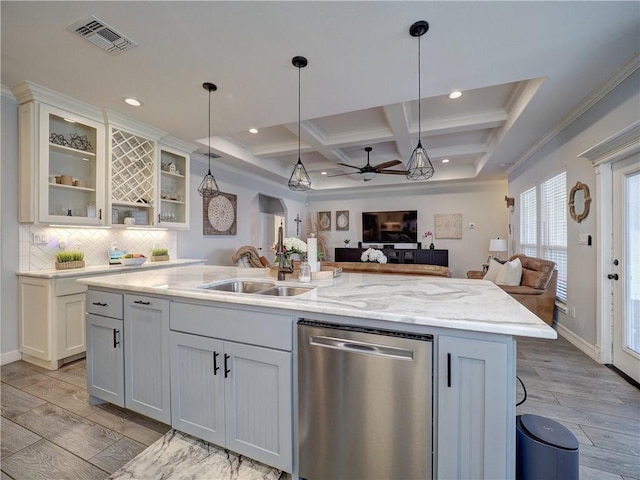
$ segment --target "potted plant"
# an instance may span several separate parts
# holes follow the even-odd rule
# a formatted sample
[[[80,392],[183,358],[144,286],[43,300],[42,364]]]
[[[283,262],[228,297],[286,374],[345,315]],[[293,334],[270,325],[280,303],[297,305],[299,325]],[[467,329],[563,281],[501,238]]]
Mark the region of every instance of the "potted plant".
[[[430,231],[428,231],[423,234],[423,238],[425,239],[425,243],[430,240],[429,250],[430,249],[434,249],[435,247],[433,241],[433,233]]]
[[[347,248],[349,243],[350,243],[350,239],[344,239],[343,242],[345,246],[345,248]]]
[[[55,267],[57,270],[79,268],[85,268],[84,253],[79,251],[61,251],[56,254],[56,258]]]
[[[160,261],[167,261],[170,259],[168,249],[164,248],[153,248],[152,251],[151,261],[153,262]]]

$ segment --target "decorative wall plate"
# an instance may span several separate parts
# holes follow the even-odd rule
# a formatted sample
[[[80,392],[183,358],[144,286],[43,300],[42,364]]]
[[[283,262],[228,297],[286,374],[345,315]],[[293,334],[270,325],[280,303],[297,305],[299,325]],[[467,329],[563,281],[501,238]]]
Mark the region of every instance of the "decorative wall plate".
[[[213,197],[207,196],[203,196],[203,235],[236,235],[237,225],[237,196],[233,194],[221,193],[217,196]]]

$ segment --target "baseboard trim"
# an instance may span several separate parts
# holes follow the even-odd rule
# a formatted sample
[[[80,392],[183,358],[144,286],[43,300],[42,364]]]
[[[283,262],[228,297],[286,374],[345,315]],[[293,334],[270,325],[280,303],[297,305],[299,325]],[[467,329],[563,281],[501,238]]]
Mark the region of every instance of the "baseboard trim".
[[[561,324],[557,324],[556,329],[559,335],[560,335],[585,354],[595,361],[599,363],[599,356],[596,347],[592,345],[565,327]]]
[[[22,359],[22,355],[20,351],[16,349],[16,350],[11,351],[0,354],[0,365],[4,365],[18,361]]]

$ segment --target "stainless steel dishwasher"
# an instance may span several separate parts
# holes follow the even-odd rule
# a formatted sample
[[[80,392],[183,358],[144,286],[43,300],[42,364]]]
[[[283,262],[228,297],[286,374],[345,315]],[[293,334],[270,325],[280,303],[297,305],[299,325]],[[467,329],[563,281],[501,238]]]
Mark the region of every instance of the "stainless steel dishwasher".
[[[431,479],[432,474],[432,336],[409,334],[337,325],[301,319],[298,323],[299,472],[301,477],[310,480]]]

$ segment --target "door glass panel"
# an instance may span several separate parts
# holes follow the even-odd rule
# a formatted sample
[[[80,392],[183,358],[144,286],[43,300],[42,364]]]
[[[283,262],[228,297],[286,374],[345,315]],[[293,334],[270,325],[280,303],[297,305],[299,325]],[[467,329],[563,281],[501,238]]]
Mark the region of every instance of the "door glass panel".
[[[627,177],[625,181],[626,203],[626,261],[626,347],[640,354],[640,173],[636,173]]]

